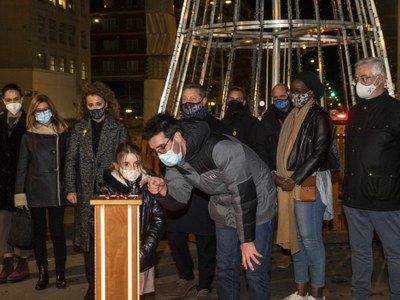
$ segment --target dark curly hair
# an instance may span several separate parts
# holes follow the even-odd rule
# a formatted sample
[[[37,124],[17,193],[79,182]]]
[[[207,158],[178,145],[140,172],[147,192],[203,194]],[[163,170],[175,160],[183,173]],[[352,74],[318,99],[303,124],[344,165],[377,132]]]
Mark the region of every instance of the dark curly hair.
[[[116,119],[120,119],[120,106],[117,100],[113,91],[105,84],[101,82],[97,81],[92,83],[84,82],[81,88],[81,97],[79,105],[79,117],[82,118],[89,116],[89,113],[87,108],[86,101],[87,96],[92,95],[96,95],[104,99],[108,103],[108,107],[107,111]]]

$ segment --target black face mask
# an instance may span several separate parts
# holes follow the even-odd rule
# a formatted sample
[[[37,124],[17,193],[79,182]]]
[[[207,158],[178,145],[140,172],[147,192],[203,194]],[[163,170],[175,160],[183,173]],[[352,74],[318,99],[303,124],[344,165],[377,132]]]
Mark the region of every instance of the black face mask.
[[[243,102],[236,100],[232,100],[228,102],[228,107],[227,112],[228,114],[232,114],[240,111],[244,109]]]
[[[200,119],[204,119],[207,115],[208,111],[206,107],[201,104],[203,103],[199,102],[197,103],[186,103],[182,105],[182,118],[186,118],[195,117]]]
[[[104,115],[107,108],[106,106],[100,109],[98,109],[88,110],[90,116],[93,120],[97,120],[102,118]]]

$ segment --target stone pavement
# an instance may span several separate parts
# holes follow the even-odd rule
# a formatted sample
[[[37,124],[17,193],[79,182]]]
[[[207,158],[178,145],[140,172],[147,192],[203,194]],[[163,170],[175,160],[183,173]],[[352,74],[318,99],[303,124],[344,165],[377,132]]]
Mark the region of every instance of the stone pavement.
[[[73,229],[72,225],[73,219],[72,209],[68,209],[66,216],[67,242],[68,249],[67,272],[68,287],[63,290],[55,288],[54,282],[55,276],[53,252],[51,242],[48,243],[50,283],[47,289],[40,291],[34,289],[38,274],[33,257],[29,262],[31,273],[31,277],[23,282],[0,284],[0,300],[38,300],[51,299],[62,300],[83,299],[87,288],[84,272],[83,255],[74,251],[72,245]],[[349,246],[346,232],[325,231],[326,255],[327,259],[325,296],[327,300],[351,299],[351,289],[350,285],[351,271]],[[156,293],[147,297],[146,300],[166,300],[173,289],[177,279],[176,270],[170,254],[167,242],[163,240],[158,249],[159,262],[156,269]],[[274,267],[274,262],[279,260],[281,253],[278,247],[274,247],[272,255],[273,261],[273,266],[271,274],[271,300],[282,299],[294,291],[293,274],[292,267],[281,269]],[[372,300],[389,299],[387,280],[387,269],[379,242],[374,242],[374,263],[373,286],[374,293]],[[244,276],[242,276],[241,289],[241,299],[247,299]],[[190,247],[197,266],[195,243],[191,243]],[[214,288],[211,299],[218,299]],[[192,297],[186,299],[196,299]]]

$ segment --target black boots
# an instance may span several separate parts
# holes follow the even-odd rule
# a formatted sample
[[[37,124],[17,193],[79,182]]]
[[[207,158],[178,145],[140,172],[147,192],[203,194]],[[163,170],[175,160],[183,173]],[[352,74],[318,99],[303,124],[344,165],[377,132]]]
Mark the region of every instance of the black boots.
[[[49,282],[49,277],[48,273],[47,266],[39,266],[39,278],[36,284],[35,289],[38,290],[42,290],[46,288]]]
[[[65,273],[63,272],[61,272],[56,274],[56,287],[62,289],[62,288],[66,288],[67,283],[66,282]]]

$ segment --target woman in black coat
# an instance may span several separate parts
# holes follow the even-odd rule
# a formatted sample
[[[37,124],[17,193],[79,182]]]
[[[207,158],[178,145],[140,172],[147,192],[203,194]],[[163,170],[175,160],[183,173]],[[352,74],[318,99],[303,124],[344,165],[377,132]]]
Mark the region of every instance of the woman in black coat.
[[[38,291],[46,288],[49,282],[46,242],[47,238],[47,224],[46,215],[48,213],[51,238],[53,242],[56,270],[56,288],[66,288],[65,270],[66,256],[66,242],[64,230],[64,214],[67,203],[61,179],[63,178],[64,161],[67,145],[67,126],[62,118],[58,114],[52,101],[46,95],[38,95],[33,98],[27,114],[27,130],[22,139],[18,164],[16,182],[15,207],[28,206],[34,223],[34,250],[36,261],[39,271],[39,279],[35,287]]]
[[[127,129],[119,120],[119,105],[114,93],[104,84],[100,82],[85,83],[82,88],[80,111],[81,118],[71,131],[70,140],[66,158],[64,183],[68,201],[75,205],[74,225],[75,225],[74,245],[84,253],[86,277],[89,283],[89,289],[84,299],[94,299],[94,240],[90,235],[89,218],[91,214],[91,207],[89,202],[98,191],[99,185],[103,184],[103,172],[113,163],[113,156],[119,144],[130,140]]]

